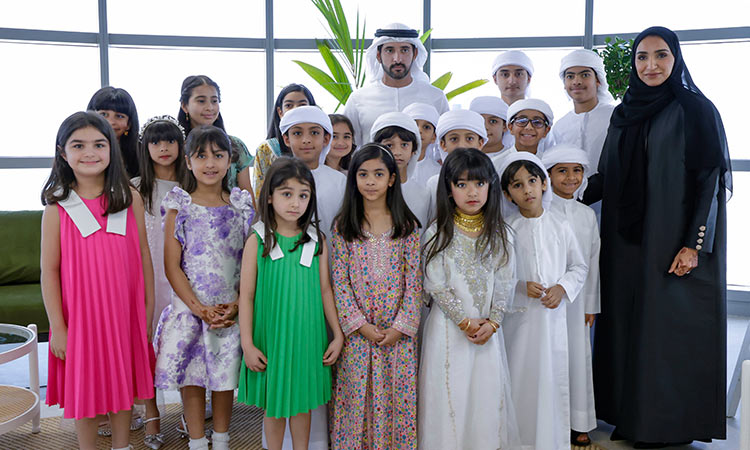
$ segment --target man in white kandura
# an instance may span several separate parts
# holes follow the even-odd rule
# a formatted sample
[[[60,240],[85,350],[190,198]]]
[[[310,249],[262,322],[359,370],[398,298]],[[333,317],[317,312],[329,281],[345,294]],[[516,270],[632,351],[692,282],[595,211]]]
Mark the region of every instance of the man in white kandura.
[[[435,107],[440,115],[450,109],[444,92],[430,84],[428,76],[423,72],[422,68],[427,58],[427,52],[416,31],[401,23],[393,23],[376,31],[372,45],[366,50],[366,85],[351,94],[346,104],[344,113],[351,121],[355,130],[355,141],[361,145],[370,141],[370,130],[376,119],[383,113],[401,111],[407,106],[416,102],[426,103]]]

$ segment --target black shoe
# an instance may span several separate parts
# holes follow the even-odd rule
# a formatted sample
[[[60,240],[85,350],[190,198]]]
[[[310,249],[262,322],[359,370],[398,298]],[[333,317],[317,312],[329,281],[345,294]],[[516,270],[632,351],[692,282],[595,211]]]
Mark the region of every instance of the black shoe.
[[[571,429],[571,445],[579,447],[587,447],[591,445],[591,440],[587,432],[579,432]],[[583,435],[586,435],[586,439],[581,441],[579,437]]]

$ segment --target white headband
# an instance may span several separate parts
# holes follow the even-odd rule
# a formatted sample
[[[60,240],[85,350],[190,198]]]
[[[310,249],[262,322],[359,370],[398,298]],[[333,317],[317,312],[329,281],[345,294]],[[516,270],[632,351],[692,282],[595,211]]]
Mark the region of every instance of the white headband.
[[[413,151],[407,166],[407,177],[411,180],[412,173],[416,170],[418,158],[421,153],[421,137],[417,126],[415,120],[405,113],[399,112],[389,112],[378,117],[371,128],[371,141],[375,143],[375,137],[380,130],[392,126],[400,127],[414,134],[416,138],[416,150]]]
[[[545,101],[538,99],[522,99],[515,102],[508,108],[507,117],[510,122],[521,110],[536,110],[542,113],[546,118],[549,123],[549,127],[553,125],[554,116],[551,108]]]
[[[472,131],[482,138],[484,144],[487,142],[487,136],[486,129],[484,125],[484,120],[480,114],[470,110],[457,109],[447,111],[440,116],[436,129],[437,139],[439,141],[449,132],[453,130],[462,129]]]
[[[524,52],[516,50],[511,50],[500,53],[495,59],[493,63],[491,75],[493,77],[500,68],[505,66],[512,65],[520,66],[526,70],[530,77],[533,76],[534,68],[532,61]]]
[[[430,123],[436,128],[440,115],[434,106],[424,103],[412,103],[404,108],[402,112],[408,115],[414,120],[424,120]]]
[[[507,121],[508,106],[506,104],[501,98],[493,96],[480,96],[472,100],[470,104],[469,109],[480,114],[486,114],[495,116]]]
[[[585,151],[575,146],[568,144],[560,144],[547,149],[544,153],[541,160],[547,170],[549,170],[554,166],[561,163],[570,164],[578,164],[582,165],[584,171],[582,183],[574,194],[574,198],[581,199],[588,183],[587,177],[589,173],[589,156]]]
[[[600,102],[605,103],[613,103],[614,99],[609,91],[604,64],[602,58],[593,51],[584,49],[577,49],[562,58],[559,73],[560,78],[564,80],[565,71],[571,67],[578,66],[591,68],[596,74],[599,84],[597,88],[597,96]]]
[[[316,106],[309,105],[297,107],[287,112],[282,116],[279,127],[282,134],[286,134],[289,129],[293,126],[304,123],[313,123],[321,126],[327,132],[331,135],[333,134],[333,128],[329,116],[323,110]],[[330,148],[330,139],[328,144],[322,151],[319,160],[319,164],[323,164]]]
[[[429,83],[429,78],[423,71],[423,67],[427,59],[427,51],[419,38],[407,38],[387,36],[375,37],[370,47],[366,51],[366,80],[370,83],[377,83],[381,81],[384,73],[381,63],[377,59],[378,47],[389,42],[406,42],[411,44],[417,49],[417,55],[411,66],[410,73],[413,79]],[[382,28],[392,30],[412,30],[407,25],[400,23],[391,23]]]

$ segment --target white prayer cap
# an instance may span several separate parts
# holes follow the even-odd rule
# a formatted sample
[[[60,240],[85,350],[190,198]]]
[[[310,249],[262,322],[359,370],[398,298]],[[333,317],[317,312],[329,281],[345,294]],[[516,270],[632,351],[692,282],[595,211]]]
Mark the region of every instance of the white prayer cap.
[[[495,116],[507,121],[508,106],[501,98],[493,96],[480,96],[472,100],[470,104],[469,109],[480,114],[486,114]]]
[[[402,112],[389,112],[379,116],[373,124],[371,131],[371,141],[375,143],[375,137],[379,131],[387,127],[396,126],[404,129],[414,134],[416,138],[416,150],[412,154],[407,166],[407,177],[411,180],[411,176],[416,169],[419,156],[421,153],[421,135],[414,119],[408,115]]]
[[[522,110],[536,110],[542,113],[546,118],[549,123],[549,126],[552,126],[554,117],[551,107],[545,101],[538,99],[523,99],[515,101],[508,109],[507,116],[509,121]]]
[[[435,127],[436,127],[440,116],[435,107],[429,104],[423,103],[412,103],[403,109],[403,113],[408,115],[414,120],[424,120],[430,123]]]
[[[533,76],[534,68],[532,61],[524,52],[516,50],[511,50],[500,53],[494,60],[492,68],[492,78],[500,68],[505,66],[512,65],[520,66],[526,70],[530,77]]]
[[[317,106],[308,105],[297,107],[287,112],[282,116],[279,127],[282,134],[286,134],[289,129],[293,126],[304,123],[312,123],[320,125],[326,131],[331,135],[333,134],[333,128],[329,116],[321,109]],[[330,148],[330,139],[329,144],[324,148],[320,155],[319,162],[323,164]]]
[[[604,64],[602,58],[592,50],[581,49],[577,49],[562,58],[559,74],[560,78],[564,80],[565,71],[571,67],[579,66],[591,68],[596,74],[599,84],[597,90],[597,96],[600,102],[607,103],[613,103],[614,99],[609,91]]]
[[[487,136],[486,129],[484,125],[484,120],[480,114],[470,110],[456,109],[447,111],[440,116],[436,129],[437,139],[439,141],[449,132],[453,130],[462,129],[471,131],[475,133],[483,139],[483,143],[487,143]]]
[[[513,163],[517,161],[530,161],[539,167],[545,176],[547,188],[542,197],[542,205],[545,210],[548,209],[553,197],[553,193],[551,184],[547,170],[541,160],[535,155],[531,153],[523,151],[519,151],[508,155],[504,157],[498,171],[498,174],[501,180],[506,169]],[[513,212],[519,212],[518,207],[504,196],[503,197],[502,213],[505,218]]]
[[[376,83],[381,81],[384,73],[381,63],[377,60],[378,47],[389,42],[406,42],[414,45],[417,51],[417,55],[411,66],[410,73],[413,79],[429,83],[429,78],[423,71],[423,67],[428,57],[427,51],[418,36],[410,37],[399,37],[395,35],[404,34],[418,34],[415,30],[402,23],[391,23],[376,31],[375,38],[372,42],[371,46],[366,50],[366,80],[371,83]]]
[[[582,198],[588,182],[587,178],[590,172],[589,161],[589,155],[583,150],[573,145],[567,144],[560,144],[547,149],[544,153],[541,160],[547,170],[551,169],[554,165],[562,163],[567,164],[578,164],[582,165],[584,171],[583,175],[583,179],[581,184],[574,194],[574,197],[579,199]]]

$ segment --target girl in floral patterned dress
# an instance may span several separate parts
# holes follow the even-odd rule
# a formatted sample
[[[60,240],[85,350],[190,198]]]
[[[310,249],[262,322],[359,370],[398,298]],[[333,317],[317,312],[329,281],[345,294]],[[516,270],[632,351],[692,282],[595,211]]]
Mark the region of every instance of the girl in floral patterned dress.
[[[341,327],[346,337],[335,375],[331,417],[331,445],[333,450],[380,449],[416,449],[417,342],[416,337],[419,322],[421,289],[419,221],[406,205],[402,197],[397,166],[392,154],[379,144],[368,144],[356,152],[352,159],[347,179],[346,194],[332,236],[332,258],[334,289]]]
[[[208,449],[204,429],[205,389],[212,391],[213,417],[213,450],[230,449],[228,432],[234,390],[237,386],[241,355],[239,327],[235,322],[243,247],[254,215],[251,194],[238,188],[228,191],[227,174],[231,159],[231,143],[223,130],[213,126],[201,126],[190,132],[186,144],[189,172],[182,189],[176,186],[163,200],[165,243],[164,258],[166,275],[175,293],[170,304],[163,312],[156,338],[158,348],[155,383],[158,388],[168,390],[181,389],[190,449]]]

